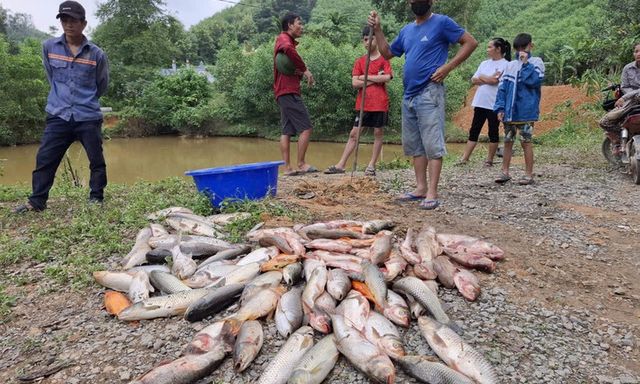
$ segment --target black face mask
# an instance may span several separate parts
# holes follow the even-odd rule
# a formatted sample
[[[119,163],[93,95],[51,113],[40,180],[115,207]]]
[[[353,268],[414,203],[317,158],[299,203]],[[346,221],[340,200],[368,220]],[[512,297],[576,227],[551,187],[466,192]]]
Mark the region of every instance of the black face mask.
[[[413,13],[417,16],[423,16],[427,14],[430,10],[432,6],[430,2],[417,2],[411,4],[411,9]]]

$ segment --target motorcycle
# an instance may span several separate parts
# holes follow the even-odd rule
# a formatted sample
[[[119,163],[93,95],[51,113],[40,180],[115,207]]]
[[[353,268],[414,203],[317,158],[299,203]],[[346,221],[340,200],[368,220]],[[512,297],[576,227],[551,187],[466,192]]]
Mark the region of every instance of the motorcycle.
[[[608,136],[606,136],[602,144],[602,152],[606,160],[611,164],[617,167],[623,168],[625,172],[631,174],[635,184],[640,185],[640,105],[636,105],[626,112],[626,116],[616,127],[620,137],[620,143],[617,149]],[[602,90],[605,92],[613,92],[613,97],[607,97],[602,105],[604,110],[609,111],[615,108],[615,101],[623,95],[619,84],[614,84]]]

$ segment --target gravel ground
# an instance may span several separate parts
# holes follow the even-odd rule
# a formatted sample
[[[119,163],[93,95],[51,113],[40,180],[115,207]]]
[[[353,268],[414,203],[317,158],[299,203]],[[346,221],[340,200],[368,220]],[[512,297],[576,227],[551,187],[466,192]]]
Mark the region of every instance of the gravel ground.
[[[419,211],[416,204],[398,205],[391,202],[392,194],[409,189],[413,178],[410,170],[379,172],[378,184],[382,191],[362,192],[353,188],[337,193],[327,186],[374,183],[360,179],[355,184],[346,176],[319,175],[282,179],[278,197],[308,209],[315,220],[343,218],[389,218],[397,221],[400,235],[409,227],[430,223],[442,232],[453,232],[484,237],[505,249],[507,258],[492,275],[479,274],[483,291],[477,302],[468,303],[456,291],[441,289],[440,294],[450,315],[464,330],[464,340],[481,351],[495,366],[503,383],[638,383],[640,379],[640,356],[638,349],[640,306],[639,252],[636,244],[640,230],[638,190],[626,176],[600,169],[575,169],[568,166],[540,166],[535,185],[525,187],[510,183],[501,187],[491,181],[497,170],[472,165],[444,169],[441,187],[442,207],[433,212]],[[72,365],[44,379],[41,383],[119,383],[129,381],[161,362],[176,358],[197,331],[219,317],[192,324],[182,319],[162,319],[126,324],[111,317],[102,309],[103,291],[97,285],[80,292],[54,291],[45,282],[25,287],[25,297],[14,309],[11,319],[0,326],[0,382],[18,382],[15,378],[66,361]],[[272,321],[265,324],[265,342],[261,353],[247,371],[236,375],[229,358],[210,376],[198,383],[250,383],[258,377],[283,343]],[[368,379],[341,357],[326,383],[369,383]],[[402,334],[408,353],[434,354],[420,334],[415,321]],[[317,197],[307,200],[297,199],[295,191],[302,189],[315,191]],[[44,267],[29,265],[14,273],[36,273]],[[415,383],[398,369],[398,382]],[[115,268],[121,257],[114,254],[109,260]]]

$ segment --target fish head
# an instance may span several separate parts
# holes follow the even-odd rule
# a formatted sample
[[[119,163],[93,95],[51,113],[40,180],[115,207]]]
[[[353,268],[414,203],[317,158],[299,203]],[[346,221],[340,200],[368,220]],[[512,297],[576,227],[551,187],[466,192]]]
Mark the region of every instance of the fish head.
[[[392,305],[384,308],[383,315],[396,324],[404,327],[408,327],[410,322],[410,313],[408,308],[400,306]]]
[[[367,363],[370,368],[371,376],[381,381],[381,382],[390,384],[395,382],[395,368],[386,355],[383,357],[377,357]]]
[[[329,334],[331,332],[330,317],[324,314],[318,314],[312,311],[309,315],[309,322],[312,327],[320,332],[325,334]]]
[[[386,353],[392,358],[397,360],[399,358],[405,355],[405,351],[402,342],[398,337],[389,335],[382,336],[382,345]]]

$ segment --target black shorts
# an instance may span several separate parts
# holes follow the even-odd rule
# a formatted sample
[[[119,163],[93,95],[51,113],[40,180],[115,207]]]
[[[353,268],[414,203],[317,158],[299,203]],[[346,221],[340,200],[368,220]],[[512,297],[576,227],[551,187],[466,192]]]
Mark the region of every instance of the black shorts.
[[[362,122],[362,127],[366,127],[381,128],[388,125],[388,112],[364,112]],[[356,112],[354,123],[354,127],[358,126],[360,112]]]
[[[295,136],[306,130],[311,129],[312,125],[310,120],[308,111],[300,96],[295,94],[286,94],[278,97],[277,102],[280,108],[281,113],[282,135],[291,136]]]

